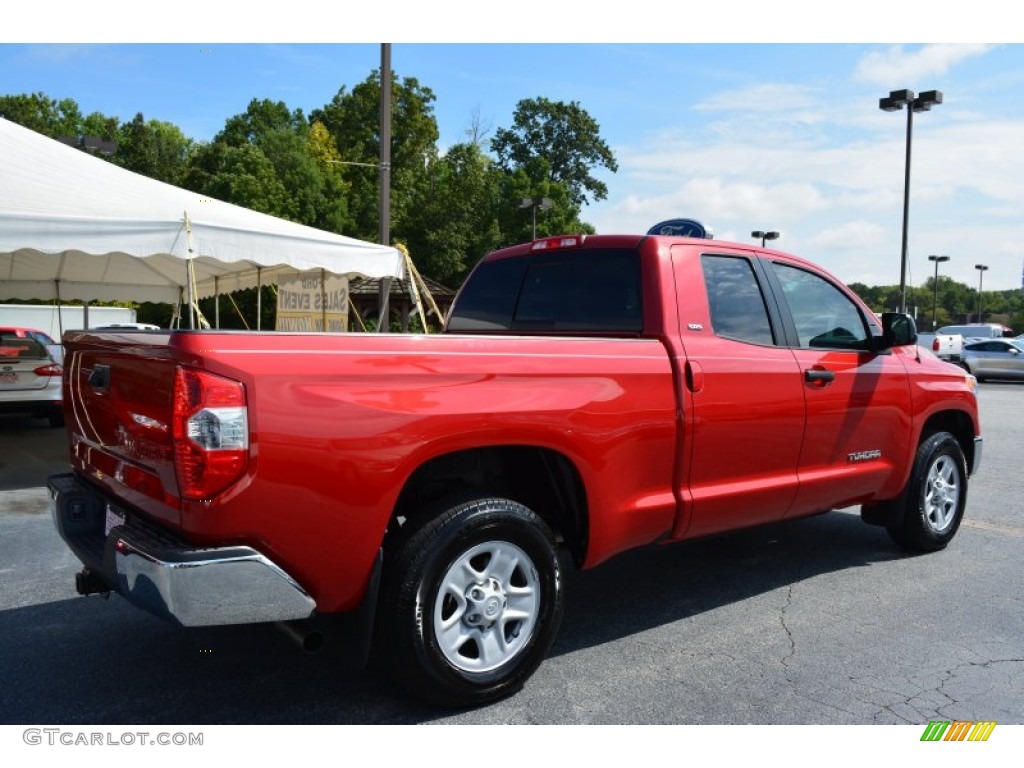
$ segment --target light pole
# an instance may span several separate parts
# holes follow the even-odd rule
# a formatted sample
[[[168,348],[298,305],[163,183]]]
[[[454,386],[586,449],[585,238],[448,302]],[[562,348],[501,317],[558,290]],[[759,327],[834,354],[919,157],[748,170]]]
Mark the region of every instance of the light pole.
[[[983,322],[983,317],[982,310],[983,306],[982,299],[982,291],[983,273],[989,269],[988,265],[980,264],[976,264],[975,267],[979,272],[978,304],[978,321],[979,323]]]
[[[933,310],[932,327],[933,333],[936,329],[937,293],[937,287],[938,267],[939,263],[947,262],[951,258],[947,255],[929,255],[927,260],[935,262],[935,272],[933,282],[933,289],[934,293],[933,298]]]
[[[776,231],[763,231],[757,230],[751,232],[751,237],[756,238],[760,238],[762,247],[764,247],[767,240],[774,240],[780,238],[780,232]]]
[[[943,100],[942,93],[936,90],[927,91],[916,97],[912,90],[905,89],[890,92],[889,96],[879,99],[879,107],[884,111],[898,111],[907,106],[906,150],[901,259],[901,272],[899,292],[899,312],[906,313],[906,277],[908,254],[908,228],[910,175],[911,165],[913,113],[918,112],[929,111],[933,105],[941,104]]]
[[[551,199],[544,197],[537,197],[533,198],[522,198],[520,208],[532,207],[532,239],[536,241],[536,219],[537,209],[546,210],[552,208],[554,203]]]

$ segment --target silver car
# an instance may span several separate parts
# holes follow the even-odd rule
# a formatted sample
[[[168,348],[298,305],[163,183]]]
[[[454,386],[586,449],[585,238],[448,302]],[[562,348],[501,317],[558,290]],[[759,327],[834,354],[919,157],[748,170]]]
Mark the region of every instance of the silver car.
[[[1024,380],[1024,341],[1016,339],[993,339],[972,342],[964,345],[962,355],[962,365],[980,381],[987,379],[1013,379]]]
[[[61,367],[45,346],[35,339],[0,331],[0,413],[26,413],[39,418],[46,418],[53,427],[64,426],[62,405]]]

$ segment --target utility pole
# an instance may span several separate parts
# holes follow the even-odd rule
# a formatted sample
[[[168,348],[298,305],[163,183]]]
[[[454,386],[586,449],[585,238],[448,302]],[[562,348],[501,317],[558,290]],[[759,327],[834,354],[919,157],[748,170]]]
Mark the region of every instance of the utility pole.
[[[392,83],[391,68],[391,44],[382,43],[381,48],[379,133],[380,137],[379,160],[379,243],[386,246],[390,245],[390,192]],[[391,278],[385,277],[379,281],[378,296],[379,309],[378,332],[387,332],[389,328],[389,301]]]

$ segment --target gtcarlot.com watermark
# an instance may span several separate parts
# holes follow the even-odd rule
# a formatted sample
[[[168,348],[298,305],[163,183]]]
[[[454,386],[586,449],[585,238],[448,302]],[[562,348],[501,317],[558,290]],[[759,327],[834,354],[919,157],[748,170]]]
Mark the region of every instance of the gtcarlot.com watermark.
[[[126,731],[122,732],[100,731],[85,731],[57,728],[27,728],[22,735],[24,743],[30,745],[65,746],[203,746],[204,733]]]

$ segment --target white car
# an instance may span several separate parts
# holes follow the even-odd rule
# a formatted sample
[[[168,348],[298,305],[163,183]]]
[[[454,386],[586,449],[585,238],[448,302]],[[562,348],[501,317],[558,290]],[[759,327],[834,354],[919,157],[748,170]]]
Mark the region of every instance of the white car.
[[[61,366],[46,347],[35,339],[3,330],[0,334],[0,413],[26,413],[38,418],[46,418],[52,427],[64,426],[62,398]]]

